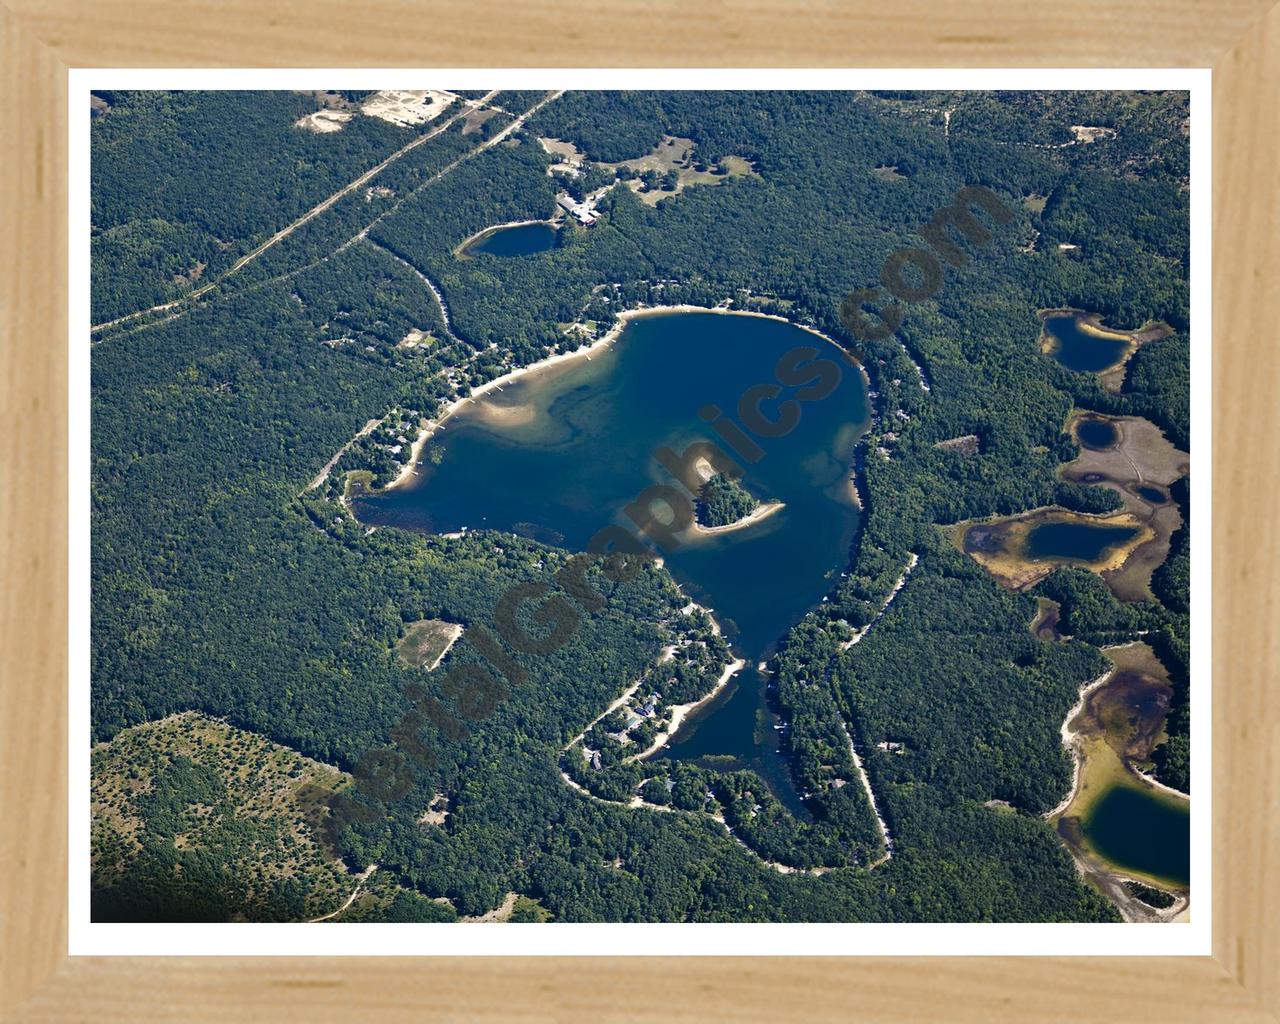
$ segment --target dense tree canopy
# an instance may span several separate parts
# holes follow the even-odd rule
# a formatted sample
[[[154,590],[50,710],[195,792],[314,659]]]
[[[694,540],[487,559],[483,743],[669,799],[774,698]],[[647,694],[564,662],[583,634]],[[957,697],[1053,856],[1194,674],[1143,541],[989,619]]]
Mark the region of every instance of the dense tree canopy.
[[[1028,631],[1035,600],[1003,590],[946,539],[939,526],[1056,503],[1097,512],[1112,493],[1061,483],[1057,470],[1077,453],[1062,428],[1074,408],[1148,416],[1182,447],[1189,435],[1185,94],[770,93],[567,93],[498,145],[484,144],[544,94],[502,93],[503,114],[467,135],[459,124],[415,149],[372,181],[390,194],[354,192],[228,279],[217,278],[238,256],[419,133],[358,117],[339,133],[315,134],[292,127],[316,100],[288,93],[122,93],[93,125],[94,320],[109,319],[191,291],[193,267],[217,284],[176,313],[102,331],[93,350],[93,733],[101,741],[141,722],[196,708],[358,775],[369,751],[426,745],[433,755],[365,819],[329,821],[350,869],[376,862],[416,893],[479,915],[519,891],[559,920],[1113,920],[1115,911],[1082,881],[1042,814],[1062,798],[1072,777],[1058,729],[1081,684],[1099,673],[1098,645],[1148,629],[1179,690],[1157,769],[1175,786],[1187,777],[1188,530],[1181,531],[1147,601],[1121,605],[1093,574],[1059,570],[1035,591],[1060,601],[1068,643],[1046,644]],[[364,467],[383,483],[406,455],[389,452],[445,399],[554,351],[603,332],[620,310],[640,303],[724,303],[778,311],[857,350],[874,393],[874,415],[857,460],[865,511],[846,575],[778,648],[775,702],[792,728],[786,756],[798,789],[812,794],[804,820],[785,811],[755,772],[634,764],[603,775],[595,799],[568,786],[563,748],[657,660],[675,597],[666,571],[654,564],[622,583],[590,570],[603,601],[553,655],[507,652],[528,670],[487,715],[456,729],[405,713],[428,698],[456,710],[460,696],[443,684],[449,666],[482,660],[466,633],[436,672],[407,668],[393,657],[405,623],[432,617],[495,633],[494,607],[510,585],[536,582],[561,595],[569,552],[503,533],[444,538],[361,526],[340,501],[342,472]],[[552,216],[556,186],[540,136],[570,140],[597,162],[641,157],[665,135],[693,139],[702,162],[742,155],[756,171],[647,204],[624,185],[603,197],[599,224],[565,231],[557,247],[522,258],[457,254],[463,241],[494,223]],[[1012,215],[985,245],[962,243],[935,296],[904,304],[901,328],[881,339],[853,339],[839,312],[851,290],[876,287],[891,252],[924,244],[918,230],[966,184],[990,187]],[[1176,332],[1139,350],[1116,394],[1040,353],[1038,308],[1094,310],[1121,327],[1163,320]],[[223,799],[198,767],[174,761],[144,811],[157,817],[181,812],[168,797]],[[881,840],[851,764],[859,751],[893,842],[893,858],[868,871]],[[385,898],[370,915],[403,920],[441,914],[410,895]],[[382,421],[315,491],[307,484],[371,420]],[[449,795],[448,824],[426,829],[419,820],[437,792]],[[1081,123],[1115,130],[1085,144],[1069,128]],[[765,862],[834,868],[821,875],[782,872]],[[973,434],[972,453],[937,445]],[[633,795],[673,810],[625,807]],[[1189,492],[1173,490],[1187,520]]]

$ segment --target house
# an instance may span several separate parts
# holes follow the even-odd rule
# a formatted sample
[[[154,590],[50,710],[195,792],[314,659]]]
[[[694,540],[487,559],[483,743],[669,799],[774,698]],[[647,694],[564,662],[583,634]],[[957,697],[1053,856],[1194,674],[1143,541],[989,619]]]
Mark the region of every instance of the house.
[[[589,226],[593,224],[600,218],[596,212],[594,205],[590,200],[580,203],[575,200],[567,192],[561,192],[556,199],[557,204],[576,220],[585,226]]]

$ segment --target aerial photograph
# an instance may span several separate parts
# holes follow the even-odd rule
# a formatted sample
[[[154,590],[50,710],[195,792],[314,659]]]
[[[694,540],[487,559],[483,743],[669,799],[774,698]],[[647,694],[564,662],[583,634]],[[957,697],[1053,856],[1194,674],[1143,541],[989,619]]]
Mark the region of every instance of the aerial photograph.
[[[1178,932],[1191,920],[1190,98],[1188,91],[451,90],[94,90],[90,113],[90,681],[90,913],[93,923],[315,922],[342,923],[772,922],[1161,923]]]

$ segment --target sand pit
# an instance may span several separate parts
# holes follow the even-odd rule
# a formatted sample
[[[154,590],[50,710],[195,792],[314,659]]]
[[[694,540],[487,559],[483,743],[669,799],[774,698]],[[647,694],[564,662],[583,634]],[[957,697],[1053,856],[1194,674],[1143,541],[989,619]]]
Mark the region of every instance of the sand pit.
[[[321,109],[294,122],[295,126],[307,130],[318,133],[330,133],[340,131],[352,119],[353,114],[346,111],[327,109]]]
[[[427,123],[438,117],[457,97],[453,93],[435,90],[384,90],[376,93],[366,99],[360,108],[364,114],[404,127]]]
[[[1111,139],[1116,137],[1118,133],[1115,128],[1096,126],[1072,125],[1070,129],[1074,136],[1076,143],[1088,144],[1101,139]]]
[[[396,348],[403,349],[412,349],[432,339],[430,332],[417,329],[411,329],[397,344]]]

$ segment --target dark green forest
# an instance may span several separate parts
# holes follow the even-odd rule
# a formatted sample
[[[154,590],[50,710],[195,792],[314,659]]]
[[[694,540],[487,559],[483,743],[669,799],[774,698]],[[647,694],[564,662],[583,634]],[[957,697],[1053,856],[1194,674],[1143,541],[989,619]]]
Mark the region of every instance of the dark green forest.
[[[758,504],[757,500],[738,482],[722,474],[715,474],[703,485],[696,507],[697,520],[703,527],[718,527],[734,523],[750,514]]]
[[[317,101],[292,93],[115,93],[92,133],[94,323],[188,295],[174,311],[98,331],[92,350],[92,725],[95,742],[181,710],[209,713],[368,781],[353,799],[368,811],[311,821],[353,872],[376,862],[397,884],[476,916],[518,891],[562,921],[1115,921],[1116,910],[1083,881],[1043,814],[1068,792],[1072,771],[1058,731],[1082,684],[1100,672],[1099,647],[1145,631],[1176,683],[1167,744],[1154,755],[1161,779],[1185,787],[1189,760],[1189,547],[1184,526],[1146,601],[1123,604],[1090,572],[1059,569],[1029,593],[1009,593],[950,543],[941,526],[1053,504],[1100,511],[1111,492],[1062,484],[1057,471],[1078,453],[1064,426],[1074,409],[1149,417],[1184,450],[1189,442],[1187,95],[1170,93],[568,92],[492,147],[508,115],[465,135],[460,121],[371,180],[391,194],[353,193],[225,280],[223,271],[294,218],[431,127],[399,128],[358,116],[341,131],[316,135],[293,126]],[[453,539],[361,525],[339,500],[343,472],[367,468],[381,484],[399,467],[386,451],[443,401],[551,352],[576,347],[561,325],[590,322],[599,333],[630,305],[725,302],[777,310],[857,351],[874,391],[872,423],[857,455],[864,511],[845,577],[783,641],[772,663],[777,708],[791,725],[788,765],[801,792],[850,769],[846,734],[860,754],[892,841],[892,858],[869,870],[882,844],[858,786],[824,790],[799,818],[785,811],[756,773],[683,766],[609,775],[603,801],[576,791],[562,779],[562,748],[658,659],[672,602],[670,576],[655,563],[619,582],[594,565],[588,579],[605,600],[585,607],[569,641],[549,655],[504,651],[525,669],[477,716],[445,681],[449,667],[483,660],[466,636],[432,674],[394,658],[405,624],[429,617],[500,636],[494,608],[511,585],[537,583],[571,601],[563,576],[571,551],[486,530]],[[556,189],[539,136],[571,140],[594,161],[645,155],[665,134],[695,139],[699,161],[744,155],[757,171],[647,204],[621,184],[604,196],[597,225],[566,228],[556,248],[517,259],[454,255],[462,241],[493,223],[552,216]],[[880,270],[894,251],[925,245],[920,229],[966,185],[990,188],[1012,216],[981,245],[961,240],[934,296],[902,304],[901,326],[883,338],[854,338],[840,311],[851,291],[878,289],[867,310],[888,306]],[[1124,328],[1162,320],[1174,333],[1139,349],[1115,394],[1039,352],[1039,308],[1087,309]],[[201,773],[178,764],[148,806],[170,816],[208,797]],[[172,891],[173,851],[149,848],[155,904],[169,908],[201,880]],[[1060,601],[1066,643],[1041,642],[1028,630],[1039,594]],[[387,419],[315,490],[308,484],[369,421]],[[448,825],[426,830],[418,820],[437,792],[449,796]],[[417,748],[431,752],[389,783],[378,768]],[[496,101],[514,116],[540,101],[542,93],[501,93]],[[405,895],[383,917],[441,916]],[[617,804],[645,780],[643,798],[685,813]],[[1113,128],[1114,136],[1078,143],[1069,125]],[[968,434],[979,438],[973,454],[935,446]],[[832,868],[821,875],[782,872],[764,862]],[[919,559],[887,611],[879,613],[913,554]],[[1184,479],[1172,491],[1188,524],[1191,498]],[[222,892],[222,870],[187,857]]]

